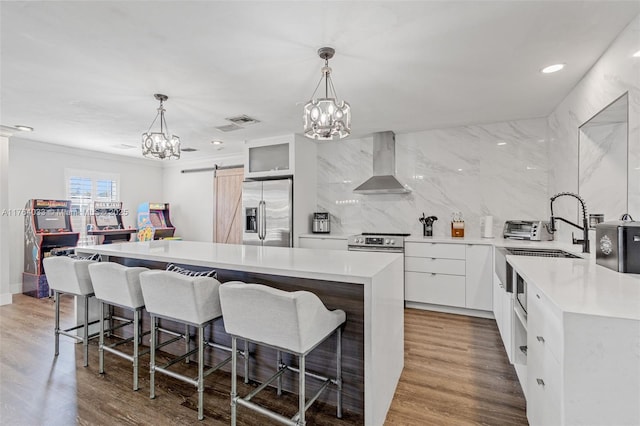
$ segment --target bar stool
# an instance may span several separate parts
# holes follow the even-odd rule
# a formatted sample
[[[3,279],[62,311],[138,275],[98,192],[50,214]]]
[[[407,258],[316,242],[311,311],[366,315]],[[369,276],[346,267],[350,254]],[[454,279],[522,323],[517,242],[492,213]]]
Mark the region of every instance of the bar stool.
[[[95,337],[97,333],[89,335],[89,326],[101,321],[89,322],[89,297],[93,296],[94,291],[91,279],[89,275],[88,266],[98,262],[91,260],[86,260],[74,259],[64,256],[54,256],[43,259],[43,265],[49,287],[53,290],[55,303],[55,356],[59,356],[59,337],[61,334],[65,336],[70,337],[83,343],[84,359],[84,367],[88,366],[88,342],[91,337]],[[84,315],[82,324],[66,329],[60,329],[60,294],[69,294],[82,298],[84,309]],[[83,334],[80,336],[70,332],[83,327]]]
[[[169,271],[154,270],[140,273],[140,281],[146,309],[151,316],[150,397],[155,399],[155,373],[159,372],[193,385],[197,387],[198,393],[198,420],[204,419],[203,409],[204,378],[220,368],[231,360],[230,356],[209,370],[204,371],[204,349],[206,345],[220,348],[224,347],[205,341],[204,329],[222,316],[218,291],[220,284],[218,280],[210,277],[192,277]],[[155,350],[169,342],[157,343],[157,318],[162,318],[192,326],[198,328],[197,347],[161,366],[155,364]],[[197,352],[198,374],[196,380],[168,369],[172,365],[187,358]]]
[[[231,402],[231,424],[236,425],[238,404],[254,410],[282,423],[290,425],[305,425],[305,412],[330,384],[335,385],[337,390],[337,417],[342,418],[341,336],[341,327],[347,318],[343,310],[329,311],[315,294],[307,291],[287,292],[263,285],[238,282],[229,282],[220,286],[220,298],[226,332],[232,336],[232,379]],[[237,395],[236,363],[236,347],[238,338],[276,349],[278,369],[274,375],[249,394],[243,398]],[[277,379],[277,392],[280,396],[282,389],[282,375],[288,370],[299,373],[299,412],[290,419],[250,401],[255,395]],[[305,357],[330,336],[337,331],[336,370],[336,378],[330,378],[305,371]],[[324,382],[317,393],[307,402],[305,398],[305,379],[306,375]],[[298,368],[282,364],[281,351],[297,355],[299,360]]]
[[[142,327],[141,314],[144,307],[144,301],[140,284],[139,274],[149,269],[142,267],[128,267],[112,262],[103,262],[89,265],[89,272],[94,289],[96,298],[100,301],[101,318],[105,318],[105,308],[109,305],[116,306],[133,311],[133,320],[112,316],[112,320],[118,320],[122,323],[115,327],[111,326],[109,330],[110,333],[125,326],[133,324],[133,337],[119,340],[118,342],[105,346],[104,338],[105,334],[104,320],[100,322],[99,355],[99,373],[104,375],[104,350],[134,363],[133,364],[133,391],[138,390],[138,378],[139,356],[148,353],[148,349],[140,353],[139,348],[142,338]],[[121,345],[133,341],[133,356],[115,348]]]

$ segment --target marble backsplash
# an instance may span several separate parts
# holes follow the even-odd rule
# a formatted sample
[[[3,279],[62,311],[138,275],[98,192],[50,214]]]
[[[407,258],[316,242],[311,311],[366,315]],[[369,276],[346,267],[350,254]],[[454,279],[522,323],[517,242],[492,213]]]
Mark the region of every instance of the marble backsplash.
[[[545,219],[548,214],[548,159],[546,149],[546,119],[526,120],[451,128],[396,135],[396,177],[413,191],[407,194],[358,195],[352,190],[372,175],[372,137],[318,143],[318,210],[330,212],[332,233],[351,234],[362,232],[404,232],[422,236],[422,226],[417,219],[423,213],[439,217],[434,226],[434,236],[450,236],[450,222],[452,213],[460,211],[465,219],[465,236],[478,238],[481,234],[481,219],[488,214],[493,216],[495,237],[501,236],[504,221],[510,219]]]

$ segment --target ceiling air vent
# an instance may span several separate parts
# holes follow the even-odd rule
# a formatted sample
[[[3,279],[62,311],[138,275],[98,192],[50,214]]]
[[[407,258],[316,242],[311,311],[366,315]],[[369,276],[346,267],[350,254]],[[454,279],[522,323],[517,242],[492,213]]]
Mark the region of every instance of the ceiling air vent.
[[[250,117],[246,115],[238,115],[240,116],[230,117],[226,118],[226,120],[230,121],[235,124],[243,126],[255,124],[260,122],[260,121],[254,118]]]
[[[193,148],[182,148],[181,151],[184,152],[194,152],[198,150],[194,148]]]
[[[236,124],[230,124],[228,125],[227,125],[216,127],[215,128],[223,132],[229,132],[239,130],[243,128],[244,127],[239,126]]]

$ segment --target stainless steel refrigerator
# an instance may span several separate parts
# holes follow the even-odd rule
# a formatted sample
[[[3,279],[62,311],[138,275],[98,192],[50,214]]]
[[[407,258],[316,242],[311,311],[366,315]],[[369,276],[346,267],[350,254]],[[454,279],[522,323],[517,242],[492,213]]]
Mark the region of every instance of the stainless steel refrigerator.
[[[293,221],[292,178],[285,179],[258,181],[243,181],[242,203],[243,221],[243,244],[254,245],[292,247],[293,237]]]

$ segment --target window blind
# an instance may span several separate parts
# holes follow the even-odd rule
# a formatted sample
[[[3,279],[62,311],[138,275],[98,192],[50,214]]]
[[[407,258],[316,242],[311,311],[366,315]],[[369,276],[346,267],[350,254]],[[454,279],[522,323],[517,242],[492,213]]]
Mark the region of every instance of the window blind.
[[[115,176],[110,178],[97,176],[88,170],[87,172],[74,172],[68,174],[66,183],[67,191],[67,197],[71,202],[71,222],[73,230],[80,233],[78,246],[84,246],[94,244],[97,242],[94,236],[87,235],[87,225],[91,223],[91,217],[93,213],[93,201],[119,201],[118,187],[119,179]]]

